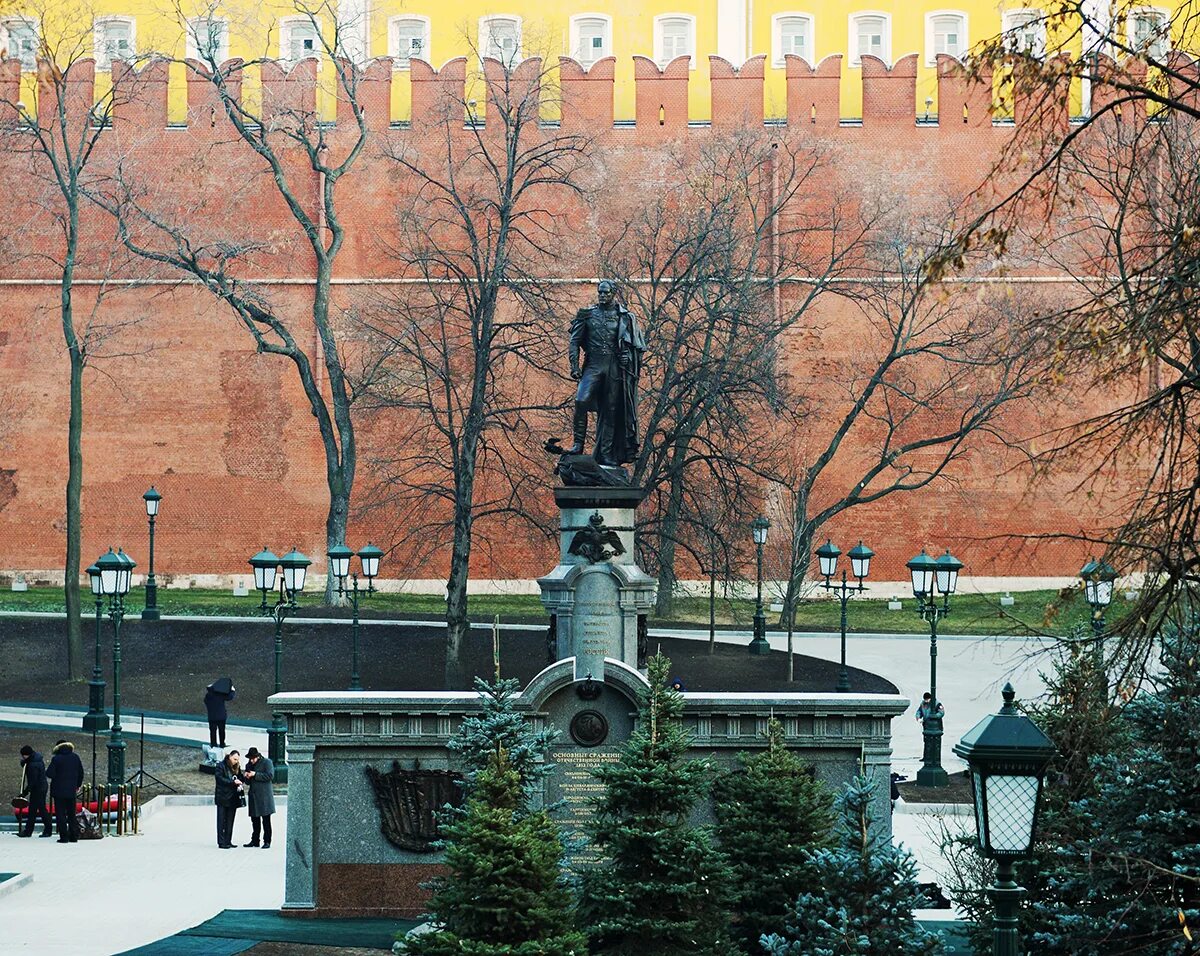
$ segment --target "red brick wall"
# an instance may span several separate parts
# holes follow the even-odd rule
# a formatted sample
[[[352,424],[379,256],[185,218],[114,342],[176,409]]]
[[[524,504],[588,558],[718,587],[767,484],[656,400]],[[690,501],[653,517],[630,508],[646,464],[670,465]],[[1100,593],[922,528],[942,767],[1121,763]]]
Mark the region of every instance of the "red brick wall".
[[[196,286],[173,286],[176,276],[159,270],[157,284],[109,292],[98,312],[100,323],[138,319],[108,342],[86,378],[84,556],[118,543],[144,559],[146,526],[139,495],[153,482],[165,496],[156,545],[159,568],[168,573],[246,573],[245,558],[265,544],[323,555],[326,498],[321,443],[289,361],[259,354],[229,310]],[[0,572],[60,567],[63,544],[67,364],[59,324],[54,266],[41,254],[59,250],[52,193],[29,157],[8,149],[0,155],[0,182],[29,202],[0,202],[0,384]],[[157,192],[157,202],[204,203],[205,238],[252,238],[263,244],[255,264],[272,300],[306,330],[312,256],[260,163],[238,142],[202,79],[190,80],[188,128],[166,128],[166,66],[154,64],[138,75],[117,67],[114,77],[137,92],[119,111],[95,161],[97,170],[121,155]],[[905,58],[890,70],[864,57],[862,126],[844,127],[837,122],[840,58],[829,58],[815,69],[788,57],[788,136],[823,138],[834,151],[837,186],[915,196],[986,196],[988,170],[1013,127],[992,126],[984,97],[943,62],[939,71],[940,126],[914,123],[915,61]],[[563,128],[592,134],[602,180],[619,183],[619,191],[562,209],[580,228],[574,271],[585,278],[595,270],[594,229],[612,205],[630,209],[669,175],[673,157],[762,114],[763,63],[754,59],[738,70],[713,58],[713,128],[687,126],[688,68],[683,58],[661,70],[648,59],[636,58],[637,127],[612,128],[613,61],[601,61],[588,72],[562,60]],[[1043,548],[1036,560],[982,539],[1010,533],[1075,530],[1098,519],[1067,494],[1068,479],[1031,489],[1015,455],[992,445],[955,467],[953,485],[858,511],[830,530],[839,537],[866,536],[880,554],[876,574],[900,577],[904,561],[927,542],[953,543],[977,574],[1068,574],[1077,569],[1081,556],[1074,548]],[[338,188],[347,241],[336,267],[339,303],[352,305],[365,288],[354,282],[394,277],[396,266],[386,250],[398,193],[409,184],[379,146],[415,136],[440,112],[441,90],[461,91],[467,63],[457,59],[436,70],[414,62],[412,131],[387,128],[392,73],[385,63],[369,70],[364,101],[375,138],[354,172]],[[819,327],[797,333],[789,344],[797,364],[826,362],[867,333],[853,309],[831,303]],[[146,278],[144,264],[122,262],[112,243],[112,222],[96,208],[87,208],[81,277]],[[526,534],[524,546],[477,550],[474,576],[534,578],[554,560],[551,541]],[[310,60],[291,74],[264,68],[264,101],[269,116],[275,104],[310,105],[316,95]],[[449,544],[419,566],[393,561],[385,577],[440,577]],[[389,520],[378,514],[352,528],[351,543],[387,542]],[[288,171],[315,211],[317,181],[295,154]],[[592,291],[588,285],[563,286],[563,324]],[[73,108],[90,99],[91,77],[81,71]],[[329,137],[334,155],[348,144],[344,123]],[[12,61],[0,67],[0,95],[13,86]],[[97,292],[93,285],[78,290],[83,315]],[[363,459],[370,455],[371,422],[363,422]],[[1036,408],[1024,413],[1031,429]]]

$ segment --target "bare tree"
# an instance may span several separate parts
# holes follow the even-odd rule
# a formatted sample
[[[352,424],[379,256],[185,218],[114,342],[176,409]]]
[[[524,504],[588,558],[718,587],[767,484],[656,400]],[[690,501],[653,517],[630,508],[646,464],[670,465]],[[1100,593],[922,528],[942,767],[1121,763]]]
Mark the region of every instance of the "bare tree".
[[[548,72],[535,57],[510,70],[490,59],[468,88],[481,92],[487,119],[479,118],[476,100],[449,86],[431,121],[416,121],[411,134],[391,147],[388,155],[412,185],[398,222],[393,254],[410,282],[370,320],[382,360],[372,402],[393,409],[397,432],[388,439],[395,452],[381,459],[376,501],[397,509],[406,539],[441,546],[450,531],[447,607],[446,687],[466,686],[463,647],[469,628],[467,586],[478,522],[524,516],[537,506],[527,502],[527,491],[540,485],[533,476],[546,471],[546,456],[529,468],[530,455],[541,451],[531,432],[532,418],[559,404],[545,397],[551,361],[560,354],[551,285],[544,280],[555,260],[563,223],[561,208],[580,192],[587,142],[583,137],[540,126],[540,110],[553,93]]]
[[[25,177],[22,196],[32,216],[26,225],[32,232],[51,222],[59,243],[30,243],[37,250],[25,259],[49,267],[58,280],[58,314],[69,366],[64,588],[67,617],[67,667],[69,680],[84,678],[80,585],[81,561],[84,399],[84,370],[107,349],[112,355],[112,337],[135,318],[117,318],[103,307],[113,288],[108,281],[119,264],[111,249],[99,254],[88,252],[83,237],[89,205],[85,191],[96,178],[98,146],[125,94],[113,86],[94,97],[92,62],[92,10],[85,5],[57,6],[23,10],[22,19],[29,25],[37,48],[25,51],[27,67],[36,64],[38,79],[37,108],[21,99],[18,83],[5,84],[16,93],[0,96],[0,141],[13,157],[21,157]],[[16,79],[22,59],[0,60],[0,69]]]
[[[662,191],[646,209],[633,215],[602,256],[610,273],[630,277],[631,306],[644,317],[648,344],[643,420],[645,437],[633,476],[659,504],[643,528],[642,547],[650,553],[658,573],[657,614],[670,616],[676,583],[677,552],[683,549],[698,558],[708,550],[710,502],[719,502],[730,527],[746,524],[759,507],[765,478],[777,474],[789,432],[806,414],[807,403],[785,401],[787,373],[782,336],[805,321],[820,298],[840,289],[836,282],[855,265],[866,226],[827,185],[833,159],[829,148],[813,141],[747,131],[713,139],[694,154],[679,157],[673,187]],[[735,533],[725,544],[737,554],[744,536]],[[799,277],[804,281],[784,296],[780,284]]]
[[[1112,648],[1119,684],[1141,674],[1163,621],[1194,609],[1200,568],[1194,533],[1200,518],[1195,396],[1200,384],[1200,343],[1195,324],[1197,270],[1200,265],[1196,165],[1200,152],[1200,66],[1188,53],[1200,39],[1200,7],[1188,2],[1169,12],[1124,1],[1106,6],[1071,0],[1054,5],[1030,25],[1047,33],[1045,49],[1022,47],[1011,34],[992,37],[974,49],[969,69],[984,83],[999,69],[1019,112],[1015,135],[997,162],[992,180],[1004,184],[997,197],[960,228],[946,255],[930,265],[934,274],[951,275],[964,252],[983,246],[1011,255],[1012,248],[1071,284],[1068,300],[1040,310],[1023,337],[1044,355],[1044,377],[1078,393],[1106,396],[1103,408],[1090,401],[1067,424],[1048,422],[1031,461],[1041,472],[1078,474],[1077,489],[1094,501],[1107,503],[1095,528],[1052,535],[1086,541],[1121,570],[1148,573],[1140,598],[1124,619],[1109,626],[1124,638]],[[1082,85],[1084,115],[1067,124],[1068,92],[1074,82]]]
[[[229,309],[253,339],[259,352],[284,357],[293,364],[317,425],[323,447],[329,500],[325,532],[327,547],[344,543],[357,463],[353,407],[356,386],[348,374],[339,321],[343,317],[330,295],[335,264],[347,238],[339,206],[340,186],[364,154],[370,135],[362,98],[364,69],[348,58],[344,25],[333,2],[296,0],[291,8],[312,25],[321,76],[329,77],[340,115],[336,129],[321,121],[317,108],[317,57],[294,64],[288,83],[304,92],[304,76],[309,77],[306,96],[264,96],[263,111],[253,111],[241,97],[242,80],[249,68],[279,72],[280,66],[270,58],[219,62],[212,32],[195,34],[199,59],[183,61],[188,73],[207,82],[236,142],[249,149],[249,168],[264,172],[299,235],[291,237],[311,254],[312,300],[304,316],[293,314],[256,280],[260,257],[280,251],[280,239],[259,223],[229,216],[214,195],[202,195],[192,206],[183,205],[176,190],[154,187],[162,178],[153,158],[131,152],[118,158],[110,185],[92,197],[116,216],[120,241],[134,254],[195,281]],[[311,321],[318,340],[312,355],[297,331]],[[211,187],[234,192],[238,186],[225,177]],[[324,599],[334,602],[336,581],[329,575]],[[253,187],[260,190],[263,180],[252,176]]]
[[[790,472],[778,481],[779,504],[788,532],[782,618],[791,641],[795,614],[819,532],[829,522],[849,510],[951,478],[954,464],[977,448],[981,438],[1003,436],[1004,411],[1034,395],[1039,368],[1033,350],[1011,349],[1020,307],[1000,295],[998,303],[937,282],[929,270],[930,259],[941,254],[944,234],[923,237],[895,222],[881,223],[875,235],[869,273],[860,278],[858,308],[865,325],[849,359],[828,365],[822,391],[838,397],[826,415],[812,425]]]

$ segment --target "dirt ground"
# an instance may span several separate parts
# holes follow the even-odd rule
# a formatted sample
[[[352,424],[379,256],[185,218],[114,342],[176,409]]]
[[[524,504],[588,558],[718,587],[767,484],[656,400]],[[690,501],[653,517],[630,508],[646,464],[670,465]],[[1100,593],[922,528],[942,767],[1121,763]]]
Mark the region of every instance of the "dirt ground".
[[[41,752],[48,764],[51,757],[54,742],[64,738],[73,741],[83,762],[87,781],[91,783],[92,765],[91,737],[81,731],[76,734],[52,730],[0,727],[0,813],[7,813],[11,798],[17,795],[20,789],[21,771],[19,763],[19,748],[26,743]],[[198,772],[200,749],[145,742],[145,770],[182,793],[207,794],[214,790],[213,777]],[[102,782],[107,772],[107,734],[96,737],[96,779]],[[126,775],[130,776],[139,769],[139,743],[136,736],[127,736]],[[147,785],[142,792],[144,800],[168,791],[157,786]]]
[[[973,800],[970,781],[966,770],[949,774],[949,786],[944,788],[919,787],[914,780],[899,782],[898,787],[902,796],[906,803],[960,803],[971,804]]]
[[[139,710],[203,715],[204,687],[219,676],[231,676],[238,696],[229,706],[230,720],[269,719],[268,695],[273,691],[274,628],[271,622],[238,623],[195,619],[152,622],[128,620],[122,629],[122,710],[127,728],[134,728]],[[652,643],[673,660],[672,671],[690,691],[829,691],[836,685],[837,664],[796,655],[796,682],[786,682],[786,660],[782,652],[753,658],[743,646],[717,645],[711,657],[704,642],[667,638]],[[87,704],[87,684],[65,680],[65,619],[4,618],[0,625],[0,701]],[[444,688],[444,628],[373,625],[360,628],[361,678],[366,690],[439,690]],[[348,625],[287,622],[283,632],[283,689],[324,690],[346,689],[350,678],[351,634]],[[501,631],[501,675],[526,682],[547,665],[546,630]],[[468,668],[474,675],[492,675],[492,633],[473,629],[465,647]],[[894,685],[882,678],[850,667],[854,689],[863,692],[896,693]],[[111,625],[105,622],[101,649],[109,703],[112,699]],[[87,660],[93,657],[93,636],[89,627],[85,644]]]

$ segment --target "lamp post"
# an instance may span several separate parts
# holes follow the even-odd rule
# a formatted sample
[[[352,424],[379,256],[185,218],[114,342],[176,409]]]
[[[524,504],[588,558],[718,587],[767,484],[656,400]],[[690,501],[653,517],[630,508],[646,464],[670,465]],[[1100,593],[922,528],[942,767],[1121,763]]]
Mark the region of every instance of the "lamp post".
[[[761,515],[752,522],[752,531],[757,553],[757,587],[756,608],[753,625],[753,638],[748,649],[751,655],[769,655],[770,646],[766,639],[766,621],[763,604],[762,595],[763,571],[762,573],[763,548],[766,542],[770,523],[766,517]]]
[[[100,574],[100,570],[95,563],[87,568],[91,592],[95,600],[95,658],[92,678],[89,682],[89,709],[83,718],[82,725],[84,730],[94,733],[102,732],[109,729],[109,719],[105,709],[105,693],[106,683],[103,678],[101,659],[101,626],[103,606],[103,594]]]
[[[254,571],[255,584],[262,594],[260,612],[272,617],[275,624],[274,655],[274,694],[282,692],[282,627],[287,614],[298,606],[295,599],[304,586],[307,568],[312,562],[295,548],[280,558],[265,547],[262,551],[248,559]],[[286,724],[281,713],[275,711],[268,733],[268,755],[275,767],[274,776],[276,781],[286,783],[288,775],[286,760]],[[267,594],[275,590],[277,580],[279,596],[273,607],[267,605]]]
[[[832,584],[831,580],[837,569],[837,562],[842,551],[829,539],[816,550],[820,573],[826,579],[822,587],[838,594],[841,607],[840,629],[841,635],[841,664],[835,692],[850,692],[850,685],[846,659],[847,623],[847,606],[852,592],[865,590],[864,578],[869,575],[869,564],[875,553],[861,542],[848,552],[853,572],[858,581],[856,586],[849,586],[847,572],[843,567],[840,587]]]
[[[992,956],[1019,956],[1018,904],[1025,891],[1015,880],[1015,861],[1031,856],[1037,824],[1037,807],[1046,768],[1056,752],[1054,745],[1033,721],[1018,712],[1014,704],[1015,692],[1009,683],[1003,688],[1004,705],[998,714],[986,716],[953,748],[969,765],[980,851],[998,862],[996,884],[987,890],[994,907]]]
[[[922,768],[917,772],[916,785],[930,787],[946,787],[950,781],[941,764],[941,749],[943,730],[942,710],[937,698],[937,625],[939,620],[949,614],[949,598],[956,591],[958,573],[964,565],[947,550],[944,555],[935,560],[924,550],[908,562],[918,614],[930,625],[930,700],[923,719],[924,750]]]
[[[353,609],[352,626],[352,671],[349,691],[362,691],[359,671],[359,596],[360,592],[357,574],[350,572],[350,562],[355,552],[343,545],[337,545],[327,551],[330,572],[338,578],[338,596],[350,595]],[[384,552],[369,543],[358,554],[362,572],[368,582],[366,593],[374,593],[373,579],[378,573],[380,559]],[[345,578],[349,575],[352,579],[352,588],[348,590],[345,586]]]
[[[155,522],[162,496],[152,485],[142,496],[144,502],[149,523],[149,567],[145,586],[146,598],[146,603],[141,615],[143,620],[160,620],[160,613],[157,604],[157,586],[154,571],[154,548]]]
[[[99,573],[101,593],[108,598],[108,614],[113,623],[113,711],[108,748],[108,785],[114,787],[125,784],[125,745],[120,719],[120,698],[121,654],[120,631],[124,615],[124,600],[130,589],[132,571],[137,564],[119,548],[115,555],[111,548],[94,563]]]
[[[1093,631],[1097,639],[1102,639],[1105,627],[1104,613],[1111,602],[1117,573],[1105,560],[1092,557],[1083,567],[1079,573],[1084,585],[1086,599],[1092,610],[1091,622]]]

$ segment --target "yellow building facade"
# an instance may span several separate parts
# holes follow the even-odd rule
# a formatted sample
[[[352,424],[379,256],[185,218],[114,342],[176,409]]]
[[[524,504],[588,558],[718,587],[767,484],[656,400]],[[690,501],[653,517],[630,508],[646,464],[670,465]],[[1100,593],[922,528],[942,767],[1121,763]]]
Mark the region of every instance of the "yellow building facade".
[[[766,56],[765,111],[767,119],[786,115],[785,54],[793,53],[815,65],[830,56],[842,54],[841,112],[844,119],[861,116],[860,55],[871,54],[890,64],[913,52],[919,57],[915,115],[928,108],[936,112],[936,55],[963,56],[973,45],[1008,30],[1014,41],[1030,48],[1047,48],[1042,18],[1050,11],[1017,2],[997,7],[995,0],[572,0],[326,0],[324,4],[224,2],[211,6],[192,0],[55,0],[52,8],[60,26],[21,7],[22,0],[8,0],[0,19],[0,48],[32,63],[39,33],[91,25],[90,36],[79,30],[80,45],[92,44],[102,89],[109,60],[161,53],[173,58],[193,55],[197,44],[211,43],[221,56],[296,60],[333,43],[357,60],[390,55],[395,70],[393,119],[407,118],[409,58],[418,57],[437,67],[453,57],[489,55],[511,61],[538,55],[555,64],[559,55],[574,56],[586,65],[606,56],[616,57],[615,114],[618,121],[634,119],[635,107],[633,56],[644,56],[664,65],[678,55],[690,56],[689,114],[693,121],[707,121],[710,107],[709,55],[719,55],[736,67],[757,54]],[[1170,44],[1172,8],[1136,5],[1123,11],[1120,28],[1138,43]],[[169,109],[172,120],[182,120],[185,112],[185,67],[173,65]],[[303,7],[316,13],[320,36]],[[246,95],[254,96],[251,68]]]

